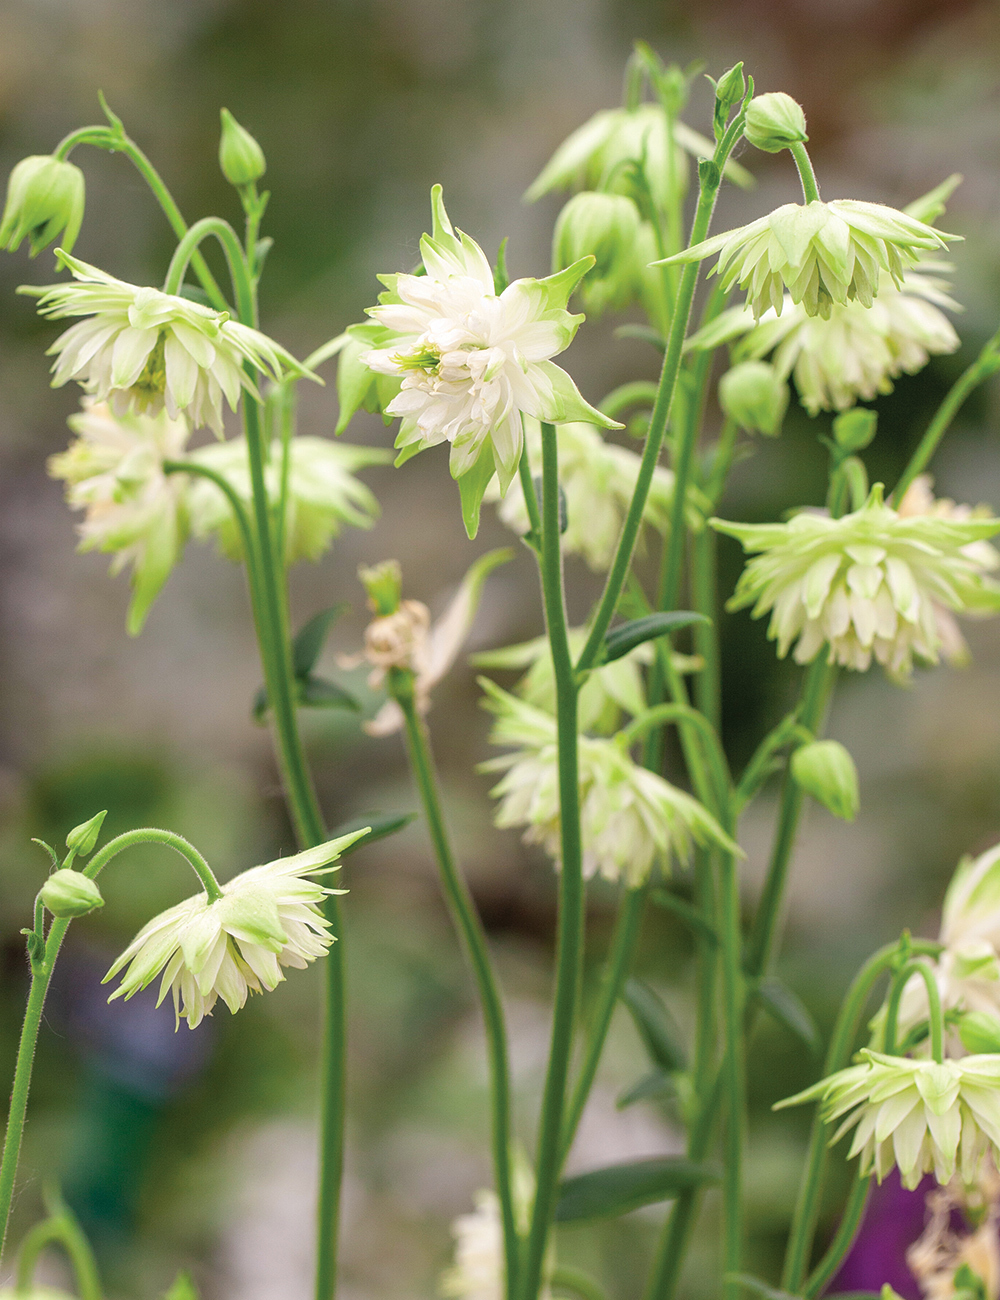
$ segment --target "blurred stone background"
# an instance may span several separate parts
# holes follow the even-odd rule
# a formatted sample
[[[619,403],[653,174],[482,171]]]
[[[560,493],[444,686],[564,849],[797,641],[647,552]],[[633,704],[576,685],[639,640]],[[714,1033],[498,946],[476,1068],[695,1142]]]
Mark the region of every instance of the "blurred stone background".
[[[274,238],[262,298],[263,327],[301,355],[358,319],[377,291],[374,274],[413,265],[432,183],[443,182],[451,216],[491,253],[506,234],[514,274],[545,274],[556,198],[526,208],[519,197],[559,142],[594,111],[618,102],[623,64],[636,37],[682,65],[700,59],[715,76],[741,57],[761,90],[785,89],[804,104],[823,194],[905,204],[957,169],[966,175],[945,222],[968,241],[953,249],[964,346],[879,402],[880,436],[867,455],[872,477],[893,480],[944,390],[996,326],[1000,296],[1000,14],[975,0],[703,0],[698,6],[639,0],[6,0],[0,6],[0,172],[99,115],[99,87],[167,179],[186,217],[240,214],[216,166],[218,107],[227,105],[264,145],[272,198],[264,229]],[[59,840],[73,824],[108,806],[108,832],[152,821],[188,834],[226,875],[291,849],[268,738],[249,718],[259,673],[240,571],[193,543],[136,641],[124,636],[127,580],[108,580],[104,557],[74,554],[74,523],[44,463],[63,444],[77,392],[49,389],[45,351],[55,333],[13,289],[52,278],[49,252],[0,260],[0,1078],[9,1079],[26,981],[20,934],[45,865],[30,836]],[[296,1300],[309,1294],[318,972],[298,973],[232,1020],[224,1010],[193,1036],[142,1001],[107,1009],[95,980],[138,926],[189,888],[182,865],[151,850],[123,860],[108,874],[104,912],[74,929],[41,1043],[14,1238],[38,1215],[42,1178],[57,1175],[97,1243],[111,1295],[154,1297],[189,1266],[208,1300]],[[351,1114],[343,1296],[355,1300],[432,1296],[449,1252],[448,1223],[488,1181],[485,1070],[477,1015],[419,825],[354,857],[345,873],[352,1011]],[[1000,622],[969,627],[974,666],[919,674],[906,692],[873,673],[842,681],[831,725],[859,762],[864,810],[851,827],[811,810],[794,869],[783,973],[826,1025],[857,962],[904,926],[932,931],[943,886],[961,853],[979,851],[1000,836]],[[551,869],[512,834],[491,831],[487,779],[472,769],[489,751],[473,673],[461,663],[437,692],[431,720],[455,836],[495,946],[510,1009],[521,1138],[530,1143],[545,1054],[554,903]],[[475,555],[510,538],[492,517],[470,545],[440,450],[367,475],[384,511],[372,533],[347,533],[323,561],[293,573],[295,622],[340,599],[355,606],[333,635],[323,668],[359,645],[365,620],[357,564],[401,557],[409,593],[439,610]],[[754,1266],[769,1269],[788,1222],[804,1117],[772,1119],[769,1103],[813,1078],[815,1067],[780,1029],[765,1027],[752,1054],[753,1154],[750,1176]],[[159,283],[171,252],[169,228],[125,160],[80,149],[88,186],[88,215],[76,252],[126,280]],[[304,719],[330,825],[369,809],[414,807],[398,738],[372,741],[342,713]],[[572,1161],[575,1169],[679,1148],[680,1132],[653,1103],[617,1112],[614,1099],[645,1067],[631,1024],[619,1022]],[[750,520],[822,498],[827,421],[797,414],[783,439],[738,468],[723,513]],[[763,629],[742,614],[725,620],[727,737],[739,761],[793,697],[796,671],[776,663]],[[934,466],[939,494],[1000,505],[995,387],[969,401]],[[662,1209],[562,1231],[560,1254],[602,1275],[613,1298],[634,1296]],[[590,401],[625,379],[656,376],[656,355],[601,322],[583,329],[566,361]],[[529,554],[492,577],[470,649],[536,636],[542,624]],[[662,913],[647,921],[638,965],[688,1023],[689,939]],[[798,192],[788,159],[743,151],[758,188],[723,194],[716,229],[752,220]],[[766,797],[744,820],[748,902],[766,858],[774,800]],[[337,405],[331,386],[302,385],[302,432],[331,436]],[[684,1290],[692,1299],[711,1293],[711,1201]],[[595,964],[610,926],[614,895],[593,889],[589,944]],[[597,589],[583,566],[569,566],[571,613],[581,621]],[[699,81],[686,120],[707,131],[711,91]],[[345,437],[385,444],[381,421],[359,416]],[[722,553],[730,588],[741,562],[731,549]]]

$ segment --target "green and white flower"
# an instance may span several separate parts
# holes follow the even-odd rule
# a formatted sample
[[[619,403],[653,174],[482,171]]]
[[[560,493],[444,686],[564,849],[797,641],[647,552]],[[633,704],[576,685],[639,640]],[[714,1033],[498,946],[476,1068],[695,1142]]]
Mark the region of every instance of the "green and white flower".
[[[336,443],[324,438],[303,435],[290,439],[285,522],[285,560],[289,565],[303,559],[317,561],[345,526],[370,529],[380,515],[378,502],[368,487],[353,475],[355,470],[389,461],[392,457],[384,449]],[[243,542],[227,498],[211,481],[199,477],[192,480],[188,494],[192,531],[199,538],[215,537],[223,554],[236,562],[243,558]],[[240,437],[221,443],[209,444],[189,454],[191,460],[223,475],[248,507],[252,501],[252,487],[246,440]],[[272,444],[264,473],[269,501],[276,507],[281,499],[283,447],[277,439]]]
[[[923,253],[944,248],[947,240],[959,239],[887,206],[855,200],[813,201],[805,205],[787,204],[745,226],[717,235],[656,264],[665,265],[702,260],[719,253],[714,272],[720,275],[723,289],[729,290],[737,284],[748,292],[748,304],[757,320],[770,308],[780,317],[786,294],[810,316],[830,317],[833,305],[856,301],[870,309],[885,274],[900,288],[905,273]]]
[[[49,457],[48,474],[66,481],[66,497],[70,507],[87,511],[79,530],[81,551],[113,552],[112,574],[131,564],[133,595],[126,622],[130,635],[139,633],[153,603],[181,555],[188,531],[185,475],[165,475],[162,462],[183,457],[190,431],[184,419],[170,419],[164,411],[154,417],[138,415],[119,417],[106,405],[85,397],[82,411],[68,419],[77,438],[66,451]]]
[[[495,470],[504,492],[516,472],[522,446],[522,413],[555,423],[588,418],[612,428],[614,424],[585,402],[568,374],[549,359],[567,348],[584,316],[566,311],[568,298],[593,260],[588,258],[545,280],[519,279],[497,295],[490,266],[480,247],[469,236],[454,231],[444,207],[440,185],[432,190],[433,230],[420,243],[425,275],[397,275],[382,277],[389,290],[369,312],[377,324],[352,330],[375,345],[360,358],[373,372],[401,378],[400,392],[385,409],[387,415],[402,417],[396,443],[399,465],[422,450],[447,440],[451,445],[450,469],[462,488],[467,526],[478,521],[479,501]]]
[[[210,902],[204,891],[154,917],[139,933],[109,970],[104,983],[125,970],[120,984],[109,1000],[129,998],[162,974],[158,1005],[171,993],[178,1025],[183,1016],[193,1030],[221,998],[233,1013],[243,1007],[250,993],[274,989],[284,978],[282,967],[302,968],[325,952],[335,938],[319,905],[327,895],[343,893],[305,878],[338,870],[341,864],[331,865],[344,849],[368,832],[368,827],[289,857],[247,870],[222,885],[222,898]]]
[[[665,869],[672,859],[688,861],[695,845],[712,844],[737,853],[737,848],[703,805],[659,776],[635,763],[617,740],[579,736],[580,801],[584,876],[596,875],[634,887],[645,881],[658,861]],[[560,811],[558,785],[556,719],[481,677],[480,682],[487,694],[486,707],[498,716],[491,737],[492,743],[517,747],[515,752],[479,765],[481,771],[505,771],[505,776],[489,793],[501,801],[494,820],[499,828],[525,826],[524,841],[540,844],[557,863],[560,857]]]
[[[933,1173],[940,1183],[945,1183],[958,1171],[967,1183],[972,1181],[984,1156],[989,1152],[996,1160],[1000,1143],[1000,1055],[976,1055],[940,1063],[888,1055],[863,1049],[861,1063],[836,1072],[810,1088],[777,1104],[776,1109],[811,1101],[820,1101],[828,1123],[845,1117],[831,1144],[855,1127],[848,1158],[860,1155],[861,1174],[874,1173],[880,1183],[895,1166],[905,1187],[912,1190],[926,1173]]]
[[[288,374],[312,376],[286,350],[259,331],[229,319],[228,315],[150,287],[138,287],[117,279],[59,249],[56,255],[74,277],[74,282],[40,288],[23,286],[20,291],[38,297],[38,312],[50,319],[86,317],[66,330],[47,351],[55,357],[53,387],[77,379],[98,401],[108,401],[116,414],[157,414],[165,407],[172,420],[185,415],[194,429],[208,424],[220,437],[223,431],[223,397],[235,410],[242,389],[257,397],[256,385],[244,368],[245,362],[276,381]]]
[[[14,167],[8,180],[6,200],[0,224],[0,248],[15,252],[26,237],[29,241],[30,255],[34,256],[61,235],[64,249],[70,252],[80,230],[85,208],[85,180],[83,172],[72,163],[49,155],[25,157]]]
[[[560,483],[565,499],[567,525],[561,539],[564,554],[580,554],[592,570],[604,573],[612,563],[624,518],[633,495],[641,461],[635,452],[605,441],[592,423],[572,422],[561,425],[558,432]],[[673,496],[674,472],[662,466],[656,466],[643,516],[644,522],[661,534],[667,530]],[[523,493],[514,490],[501,497],[499,484],[495,481],[487,488],[486,499],[498,501],[498,514],[503,523],[523,537],[530,526]],[[541,435],[537,421],[525,420],[525,443],[532,475],[541,475]],[[697,492],[689,492],[692,522],[699,522]]]
[[[827,645],[829,662],[862,671],[868,669],[873,656],[892,676],[904,680],[911,672],[914,658],[933,664],[950,651],[947,635],[943,633],[937,611],[987,615],[1000,611],[1000,586],[984,574],[981,559],[968,556],[969,546],[1000,532],[1000,518],[947,519],[923,515],[907,517],[883,503],[882,484],[875,484],[863,508],[836,520],[821,512],[803,511],[784,524],[735,524],[716,519],[709,521],[717,530],[737,538],[748,552],[762,552],[748,563],[726,608],[737,609],[752,605],[754,618],[772,610],[768,636],[778,642],[778,656],[783,657],[795,641],[794,659],[800,663],[810,662]]]
[[[439,1294],[447,1300],[503,1300],[505,1293],[505,1258],[501,1209],[498,1196],[492,1190],[482,1190],[475,1195],[475,1210],[454,1220],[451,1231],[455,1241],[454,1262],[440,1277]],[[514,1213],[519,1232],[527,1234],[535,1191],[534,1176],[524,1156],[513,1160],[512,1175],[512,1194]],[[548,1279],[554,1266],[554,1249],[550,1245],[543,1268],[543,1285],[538,1300],[548,1300],[551,1295]]]

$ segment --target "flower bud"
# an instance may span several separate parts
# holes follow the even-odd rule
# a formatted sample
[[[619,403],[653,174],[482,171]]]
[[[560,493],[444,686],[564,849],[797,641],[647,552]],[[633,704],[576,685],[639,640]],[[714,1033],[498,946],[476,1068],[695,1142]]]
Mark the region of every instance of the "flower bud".
[[[736,364],[720,380],[718,390],[719,401],[724,413],[741,427],[773,437],[779,434],[789,399],[788,387],[771,364],[757,359]]]
[[[805,116],[801,106],[788,95],[782,92],[773,92],[754,97],[747,109],[744,132],[746,139],[756,147],[766,152],[777,153],[795,143],[807,140]]]
[[[264,175],[266,168],[265,157],[259,144],[249,132],[241,126],[226,108],[220,110],[222,126],[219,149],[219,160],[221,169],[227,181],[237,187],[256,182]]]
[[[6,202],[0,226],[0,247],[12,252],[17,250],[24,238],[28,237],[32,258],[62,234],[61,245],[65,251],[70,252],[82,223],[85,205],[85,182],[83,172],[72,163],[46,155],[25,158],[15,166],[8,181]]]
[[[859,793],[857,772],[851,755],[843,745],[833,739],[804,744],[793,753],[790,763],[791,775],[797,784],[836,816],[849,821],[855,818],[859,805]]]
[[[877,412],[863,407],[855,407],[838,415],[833,422],[833,433],[836,444],[846,452],[853,453],[865,448],[871,443],[875,436],[877,428]]]
[[[556,224],[553,242],[553,271],[562,270],[588,255],[593,255],[597,261],[580,285],[581,296],[589,312],[595,316],[608,307],[620,310],[635,298],[639,286],[640,270],[635,253],[640,241],[641,218],[633,199],[622,195],[584,191],[572,197],[562,210]]]
[[[371,567],[363,566],[359,568],[358,575],[368,594],[369,608],[381,618],[395,613],[400,606],[402,580],[400,563],[395,560],[387,560]]]
[[[78,856],[85,857],[91,853],[95,846],[104,820],[107,814],[107,810],[103,810],[87,821],[71,830],[66,837],[66,844],[67,848],[76,850]]]
[[[48,877],[40,892],[41,901],[53,916],[64,919],[82,917],[105,904],[96,883],[80,872],[67,868],[61,868]]]
[[[746,84],[743,72],[743,61],[735,65],[722,75],[716,84],[716,103],[727,112],[737,103],[743,99],[746,91]]]
[[[974,1011],[963,1014],[958,1027],[959,1035],[966,1050],[974,1054],[984,1053],[995,1054],[1000,1053],[1000,1019],[986,1012]]]

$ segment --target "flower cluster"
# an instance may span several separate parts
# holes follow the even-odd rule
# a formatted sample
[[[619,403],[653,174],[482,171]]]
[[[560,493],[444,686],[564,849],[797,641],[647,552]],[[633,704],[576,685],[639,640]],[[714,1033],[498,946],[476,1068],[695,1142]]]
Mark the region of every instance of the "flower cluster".
[[[647,880],[656,861],[666,867],[671,859],[688,860],[695,845],[713,844],[736,853],[738,849],[702,804],[661,777],[635,763],[617,740],[580,736],[579,741],[579,774],[584,876],[599,875],[635,887]],[[491,738],[494,744],[516,746],[515,752],[481,764],[479,771],[505,771],[504,777],[489,793],[501,801],[494,819],[497,827],[525,826],[525,842],[540,844],[557,863],[561,854],[556,722],[553,717],[480,678],[487,697],[486,706],[498,716]]]
[[[778,641],[778,655],[784,657],[794,640],[796,662],[810,662],[826,643],[829,662],[860,670],[868,669],[873,656],[893,676],[904,679],[911,672],[914,658],[933,664],[952,650],[948,631],[942,629],[939,611],[986,615],[1000,610],[1000,586],[985,575],[982,556],[968,549],[1000,531],[1000,518],[948,518],[941,514],[904,515],[883,503],[881,485],[876,485],[862,508],[837,520],[819,512],[803,511],[786,523],[748,525],[711,520],[713,528],[737,538],[748,552],[762,552],[746,565],[728,609],[753,605],[754,617],[773,610],[768,635]]]
[[[365,828],[292,856],[244,871],[222,886],[222,897],[211,902],[203,891],[155,917],[138,934],[109,970],[105,983],[124,970],[122,981],[110,998],[129,997],[150,984],[162,972],[158,1005],[171,992],[178,1025],[183,1016],[193,1030],[212,1009],[220,997],[234,1014],[254,991],[273,990],[284,978],[282,967],[302,968],[325,952],[335,938],[319,905],[327,895],[346,892],[321,885],[304,877],[338,870],[340,865],[329,866],[347,847],[369,831]]]

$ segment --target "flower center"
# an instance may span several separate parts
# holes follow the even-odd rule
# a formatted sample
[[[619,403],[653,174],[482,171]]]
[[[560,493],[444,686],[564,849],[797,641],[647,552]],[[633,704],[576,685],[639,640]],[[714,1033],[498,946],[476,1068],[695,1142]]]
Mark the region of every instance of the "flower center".
[[[166,389],[165,348],[166,331],[161,331],[154,346],[149,355],[142,371],[130,389],[134,396],[137,409],[143,411],[152,406],[159,408],[159,403]]]
[[[407,353],[400,352],[393,355],[392,360],[403,371],[418,371],[429,376],[438,376],[442,355],[438,349],[432,346],[424,344]]]

